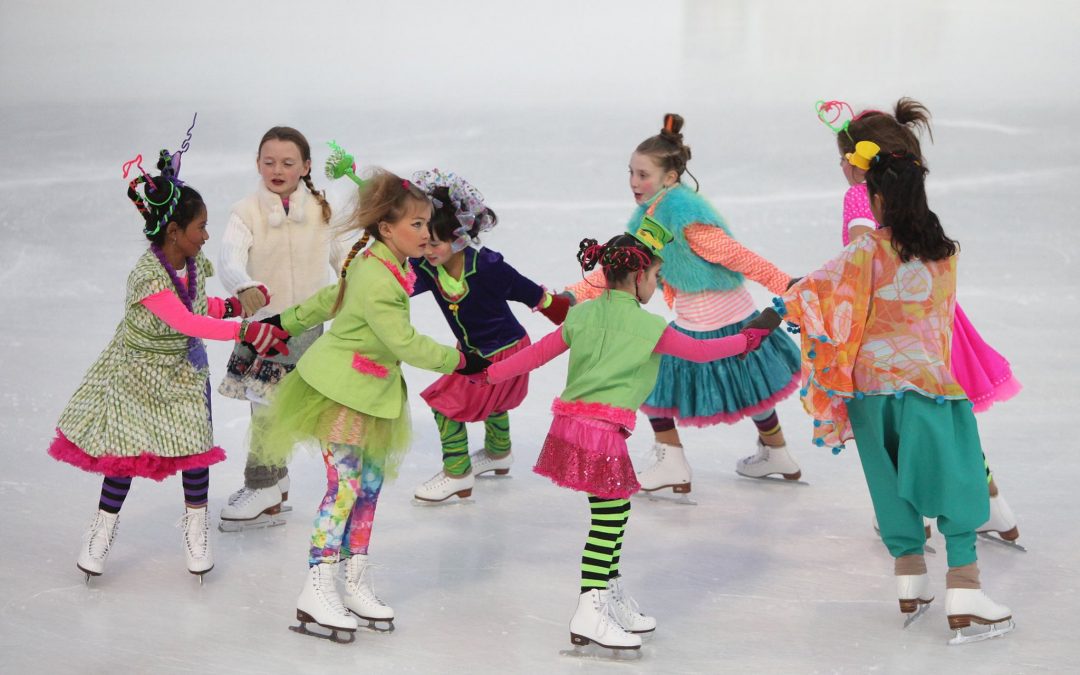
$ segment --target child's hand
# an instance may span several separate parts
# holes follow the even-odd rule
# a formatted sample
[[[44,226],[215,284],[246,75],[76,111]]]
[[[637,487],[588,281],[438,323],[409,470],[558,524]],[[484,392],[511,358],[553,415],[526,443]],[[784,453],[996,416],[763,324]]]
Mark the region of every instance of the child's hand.
[[[780,326],[782,320],[779,314],[773,308],[767,308],[747,324],[744,328],[762,328],[770,331]]]
[[[274,356],[278,354],[288,355],[289,351],[286,344],[290,336],[288,332],[281,328],[268,323],[255,321],[248,324],[240,337],[241,341],[250,347],[261,356]]]
[[[241,301],[235,295],[224,300],[224,312],[222,318],[234,318],[242,315],[243,310]]]
[[[550,301],[548,305],[538,310],[556,325],[561,325],[565,320],[568,311],[572,304],[571,299],[573,298],[569,294],[562,293],[555,295],[550,295]]]
[[[491,365],[491,361],[485,358],[476,352],[469,351],[463,352],[465,360],[465,364],[456,370],[455,372],[462,375],[474,375],[483,371]]]
[[[265,286],[260,285],[242,290],[237,295],[242,306],[244,318],[249,317],[268,304],[270,300],[270,296]]]
[[[773,331],[763,328],[752,328],[748,327],[739,332],[746,337],[746,348],[739,356],[744,359],[746,355],[760,347],[762,343],[769,335]]]

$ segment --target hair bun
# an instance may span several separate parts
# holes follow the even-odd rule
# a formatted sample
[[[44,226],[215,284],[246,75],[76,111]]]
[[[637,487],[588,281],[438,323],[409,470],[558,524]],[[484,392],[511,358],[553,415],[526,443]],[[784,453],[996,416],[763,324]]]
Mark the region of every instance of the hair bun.
[[[681,143],[682,137],[681,130],[684,124],[684,118],[678,114],[672,113],[667,113],[664,117],[661,135],[677,140]]]

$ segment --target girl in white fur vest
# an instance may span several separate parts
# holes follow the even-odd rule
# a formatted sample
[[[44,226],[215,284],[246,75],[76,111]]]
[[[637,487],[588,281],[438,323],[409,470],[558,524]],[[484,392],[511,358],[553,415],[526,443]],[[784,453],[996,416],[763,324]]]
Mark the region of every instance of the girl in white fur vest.
[[[341,267],[349,246],[336,238],[330,228],[331,208],[322,192],[317,191],[310,177],[311,163],[310,145],[302,133],[290,127],[276,126],[263,134],[257,157],[257,167],[262,180],[256,192],[233,205],[220,250],[219,273],[225,288],[240,299],[246,314],[262,320],[304,300],[334,280],[334,271]],[[286,468],[260,466],[249,451],[243,488],[232,494],[221,513],[221,531],[230,531],[281,524],[282,503],[287,499],[289,481]],[[288,356],[259,357],[246,346],[238,345],[228,363],[226,376],[219,389],[220,394],[251,402],[252,412],[267,402],[271,389],[293,368],[300,357],[322,332],[320,325],[290,340]]]

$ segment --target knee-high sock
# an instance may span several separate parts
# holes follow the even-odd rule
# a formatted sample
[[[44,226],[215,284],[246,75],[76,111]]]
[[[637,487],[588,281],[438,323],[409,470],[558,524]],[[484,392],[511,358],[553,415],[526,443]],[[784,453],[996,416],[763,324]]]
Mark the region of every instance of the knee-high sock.
[[[485,448],[490,454],[501,455],[511,451],[511,443],[509,425],[509,417],[508,412],[491,414],[485,421]]]
[[[629,507],[629,499],[606,499],[590,495],[591,526],[583,553],[581,565],[581,593],[594,589],[606,589],[611,575],[612,562],[615,556],[615,549],[625,530]]]
[[[327,489],[314,522],[309,559],[309,565],[337,562],[340,558],[343,536],[360,488],[361,461],[361,451],[353,446],[341,444],[329,444],[322,452],[327,472]]]
[[[649,421],[654,433],[658,433],[666,431],[670,431],[676,428],[675,422],[673,418],[649,418]]]
[[[182,472],[182,480],[185,500],[185,504],[190,507],[204,507],[207,505],[209,484],[209,467],[204,467],[199,469],[186,470]]]
[[[622,523],[622,529],[616,542],[611,565],[609,572],[609,580],[619,576],[619,566],[621,551],[626,529],[626,525],[630,516],[631,505],[629,500],[626,501],[624,516]]]
[[[342,557],[348,557],[367,554],[376,507],[383,482],[383,466],[371,464],[364,464],[361,468],[360,490],[352,509],[347,523],[342,546]]]
[[[465,424],[450,419],[437,411],[433,411],[439,432],[443,455],[444,470],[447,474],[457,476],[463,475],[469,471],[471,467],[469,457],[467,432]]]
[[[761,437],[764,438],[775,435],[781,431],[781,426],[774,408],[757,415],[751,416]]]
[[[99,509],[109,513],[118,514],[128,494],[132,481],[132,477],[128,476],[105,476],[103,480],[101,492],[99,500]]]

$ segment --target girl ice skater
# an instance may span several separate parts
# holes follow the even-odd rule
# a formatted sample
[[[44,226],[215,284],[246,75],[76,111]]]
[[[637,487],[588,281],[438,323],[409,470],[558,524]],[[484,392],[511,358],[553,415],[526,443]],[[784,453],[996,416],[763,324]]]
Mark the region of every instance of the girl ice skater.
[[[229,322],[220,319],[242,315],[242,303],[236,298],[207,298],[204,285],[214,269],[200,251],[208,239],[206,207],[199,193],[178,178],[182,150],[171,156],[163,149],[158,164],[160,175],[151,177],[144,174],[131,181],[127,193],[143,218],[143,232],[151,244],[128,276],[124,316],[112,341],[93,365],[61,415],[49,455],[89,472],[104,474],[99,506],[78,556],[77,565],[88,577],[101,575],[116,534],[119,513],[135,476],[160,481],[180,471],[184,490],[183,542],[188,571],[201,576],[213,568],[206,512],[210,466],[225,459],[225,451],[213,444],[207,359],[202,339],[242,341],[257,353],[288,353],[285,331],[259,322]],[[125,166],[125,178],[131,165],[141,163],[141,155]]]
[[[640,488],[627,452],[626,439],[634,427],[636,411],[653,388],[664,354],[702,363],[735,355],[745,356],[768,336],[768,329],[743,329],[730,336],[698,341],[666,325],[664,319],[642,309],[656,290],[662,252],[666,254],[674,241],[672,233],[648,216],[629,234],[619,235],[603,245],[588,239],[581,242],[578,258],[586,272],[599,265],[605,285],[597,297],[570,310],[562,327],[532,346],[487,369],[487,380],[497,384],[535,368],[570,350],[566,388],[552,406],[554,418],[534,470],[559,485],[587,493],[592,520],[581,563],[581,585],[577,608],[570,622],[571,643],[578,645],[594,643],[609,649],[639,649],[642,634],[655,630],[657,620],[638,612],[620,577],[620,553],[630,509],[629,497]]]
[[[1001,634],[1012,629],[1011,610],[989,599],[981,590],[975,545],[977,528],[990,514],[983,459],[972,405],[950,368],[958,244],[947,237],[934,213],[928,208],[924,187],[925,170],[917,154],[884,152],[873,142],[860,141],[853,152],[866,161],[866,180],[873,217],[883,227],[860,237],[829,263],[793,286],[776,302],[781,314],[801,328],[803,360],[803,404],[815,419],[815,444],[838,447],[854,436],[884,542],[894,558],[900,611],[910,614],[933,600],[924,559],[923,517],[935,518],[946,542],[949,569],[946,578],[945,609],[956,643]],[[973,636],[961,631],[973,623],[990,625],[990,631]]]
[[[412,181],[430,195],[435,208],[429,225],[431,236],[423,257],[410,260],[417,279],[413,295],[431,291],[461,347],[498,363],[531,344],[525,330],[515,318],[508,303],[513,300],[542,313],[558,325],[564,319],[570,302],[563,296],[555,297],[511,267],[497,251],[473,247],[480,233],[492,229],[498,222],[496,214],[486,205],[481,194],[462,177],[436,169],[415,174]],[[438,503],[452,496],[469,497],[476,477],[485,473],[507,474],[512,464],[509,411],[519,406],[529,390],[527,373],[496,385],[454,373],[443,376],[420,394],[432,408],[441,439],[444,468],[415,490],[416,499]],[[470,455],[466,426],[468,422],[484,422],[485,434],[484,447]]]
[[[682,136],[683,117],[667,114],[661,132],[641,142],[630,158],[630,187],[638,207],[627,225],[632,231],[647,214],[671,229],[674,239],[667,248],[661,277],[664,299],[677,315],[670,327],[697,340],[737,335],[758,313],[743,281],[748,277],[776,293],[784,292],[792,278],[768,261],[738,243],[720,215],[704,198],[681,182],[691,153]],[[793,481],[801,477],[801,470],[788,452],[774,406],[797,389],[799,358],[794,343],[781,331],[769,336],[760,349],[746,359],[696,362],[668,354],[662,358],[656,385],[642,406],[654,430],[656,462],[637,475],[644,491],[670,488],[679,493],[691,492],[691,473],[675,423],[700,427],[752,418],[758,430],[757,453],[738,462],[735,470],[743,476],[761,478],[776,474]],[[578,302],[598,295],[595,277],[567,289]]]
[[[339,640],[338,631],[353,633],[358,626],[356,615],[373,625],[393,625],[394,611],[374,594],[368,570],[368,547],[379,493],[385,477],[393,477],[409,444],[410,426],[401,362],[442,373],[477,373],[489,362],[475,353],[464,354],[417,333],[410,323],[409,298],[417,279],[406,258],[422,256],[429,237],[430,200],[421,188],[386,171],[376,170],[360,189],[358,206],[346,229],[364,231],[343,264],[340,281],[269,321],[279,322],[293,336],[333,318],[330,329],[315,342],[275,390],[270,408],[255,418],[255,461],[273,466],[284,466],[299,441],[318,440],[327,472],[327,490],[317,513],[309,549],[309,574],[296,604],[301,633],[309,622],[331,629],[330,639]],[[340,597],[334,580],[338,562],[345,559],[345,596]]]
[[[261,139],[256,160],[261,182],[258,191],[233,205],[221,244],[219,266],[223,285],[239,298],[246,312],[258,318],[274,315],[308,298],[331,281],[349,249],[330,231],[331,207],[311,181],[311,147],[303,134],[292,127],[276,126],[267,131]],[[265,405],[272,390],[322,332],[321,324],[289,340],[290,353],[259,357],[242,343],[236,346],[229,360],[226,375],[219,389],[221,394],[250,402],[252,412]],[[221,513],[221,529],[229,531],[284,523],[278,515],[290,489],[287,468],[258,465],[254,453],[249,453],[244,472],[244,486],[230,496]]]
[[[893,114],[874,110],[865,110],[841,122],[843,113],[852,113],[849,104],[839,101],[819,102],[819,117],[836,132],[842,171],[850,187],[844,196],[842,239],[844,245],[857,238],[880,227],[872,214],[865,178],[868,160],[854,152],[856,143],[865,140],[872,141],[888,153],[910,153],[922,159],[921,145],[914,131],[922,127],[929,131],[929,113],[923,105],[909,98],[901,98],[896,104]],[[983,340],[958,304],[955,309],[950,361],[953,374],[973,404],[975,414],[987,410],[996,402],[1007,400],[1020,391],[1021,385],[1013,376],[1008,361]],[[1019,536],[1016,518],[997,485],[987,463],[986,472],[990,498],[990,518],[978,528],[978,532],[995,533],[1006,542],[1014,542]]]

